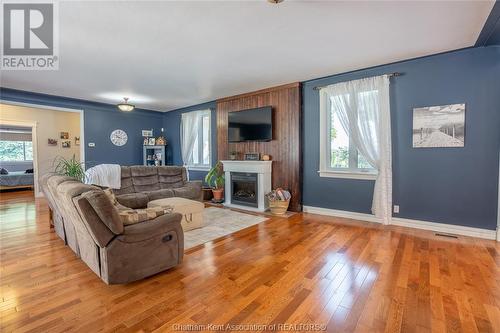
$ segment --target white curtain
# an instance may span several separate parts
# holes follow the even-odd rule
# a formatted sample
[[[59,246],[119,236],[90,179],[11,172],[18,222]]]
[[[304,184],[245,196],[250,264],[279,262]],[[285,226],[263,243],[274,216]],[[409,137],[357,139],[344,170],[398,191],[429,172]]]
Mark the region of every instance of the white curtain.
[[[199,120],[204,111],[194,111],[181,114],[182,115],[180,132],[181,152],[182,156],[183,164],[186,168],[188,173],[187,166],[193,163],[193,151],[195,143],[198,133],[200,121]],[[187,174],[189,179],[189,172],[188,174]]]
[[[350,136],[356,147],[370,165],[378,171],[377,178],[375,184],[372,206],[372,211],[374,215],[382,220],[384,224],[389,224],[392,216],[392,169],[391,136],[389,85],[389,79],[387,75],[379,76],[335,84],[324,88],[331,107],[338,115],[343,128]]]

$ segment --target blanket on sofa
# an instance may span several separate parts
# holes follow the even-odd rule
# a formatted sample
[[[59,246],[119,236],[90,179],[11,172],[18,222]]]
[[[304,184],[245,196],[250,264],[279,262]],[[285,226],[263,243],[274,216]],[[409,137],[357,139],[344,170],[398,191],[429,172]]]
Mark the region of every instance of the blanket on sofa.
[[[118,164],[100,164],[90,168],[86,170],[85,184],[90,184],[97,185],[103,187],[108,187],[114,189],[121,189],[121,166]]]

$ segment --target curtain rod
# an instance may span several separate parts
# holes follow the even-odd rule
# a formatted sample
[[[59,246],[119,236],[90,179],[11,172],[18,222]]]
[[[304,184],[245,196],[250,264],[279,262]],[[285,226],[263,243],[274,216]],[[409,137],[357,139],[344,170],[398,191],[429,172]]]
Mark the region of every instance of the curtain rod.
[[[395,77],[400,76],[403,74],[399,72],[392,72],[394,73],[384,74],[382,75],[388,75],[390,77]],[[317,86],[312,89],[316,90],[319,90],[328,86],[330,85],[326,85],[324,86]],[[372,76],[370,77],[374,77],[376,76]],[[367,78],[369,77],[364,77]],[[379,76],[378,74],[377,76]]]

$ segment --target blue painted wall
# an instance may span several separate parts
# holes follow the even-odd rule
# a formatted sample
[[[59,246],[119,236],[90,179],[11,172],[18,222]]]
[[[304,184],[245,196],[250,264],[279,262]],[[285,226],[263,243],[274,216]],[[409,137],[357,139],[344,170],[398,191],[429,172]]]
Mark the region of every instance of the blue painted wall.
[[[500,45],[500,0],[496,0],[496,1],[490,13],[476,42],[475,46],[478,47],[485,46]]]
[[[319,162],[319,115],[318,92],[312,87],[397,71],[405,74],[392,80],[391,91],[393,151],[393,191],[394,203],[400,205],[400,217],[492,229],[496,228],[498,173],[498,163],[500,144],[500,47],[492,46],[464,50],[407,61],[309,81],[303,84],[303,205],[315,206],[366,213],[370,212],[373,188],[373,181],[321,178],[317,174]],[[96,148],[85,147],[86,160],[91,164],[106,163],[118,163],[123,165],[142,164],[142,141],[141,130],[153,128],[157,136],[163,126],[169,144],[168,148],[169,164],[182,164],[179,139],[181,113],[208,108],[212,109],[212,161],[217,159],[215,101],[164,113],[138,109],[131,113],[121,113],[113,105],[0,88],[1,99],[29,103],[85,110],[85,142],[96,142]],[[465,148],[411,149],[412,108],[420,106],[440,105],[466,102],[466,131]],[[109,134],[118,127],[128,132],[129,142],[123,147],[116,147],[110,143]],[[192,172],[191,179],[203,179],[205,172]]]
[[[366,213],[370,212],[374,181],[321,178],[317,174],[319,163],[319,107],[318,92],[313,87],[393,72],[402,72],[403,76],[391,79],[392,138],[393,146],[393,202],[400,205],[400,217],[490,229],[496,229],[500,134],[500,47],[492,46],[464,50],[412,60],[310,81],[303,83],[303,162],[303,204],[313,206]],[[466,132],[464,148],[412,149],[412,109],[416,107],[449,104],[466,102]]]
[[[182,114],[186,112],[210,109],[212,110],[211,127],[211,135],[212,149],[211,153],[212,163],[213,165],[217,160],[217,133],[216,110],[216,101],[205,103],[171,111],[164,113],[163,126],[165,130],[165,136],[168,142],[168,147],[167,145],[169,160],[169,164],[182,165],[182,159],[180,141],[180,127]],[[199,171],[189,171],[190,179],[195,180],[203,180],[207,172]]]
[[[87,167],[103,163],[115,163],[123,165],[131,165],[142,164],[142,148],[143,142],[141,129],[153,129],[155,135],[159,135],[163,122],[163,114],[155,111],[137,109],[129,113],[121,112],[113,105],[82,100],[15,90],[0,87],[0,99],[10,101],[45,105],[58,107],[84,109],[84,122],[85,158]],[[128,135],[128,142],[123,147],[118,147],[112,144],[109,138],[111,132],[116,129],[123,129]],[[88,142],[95,142],[95,147],[88,147]]]

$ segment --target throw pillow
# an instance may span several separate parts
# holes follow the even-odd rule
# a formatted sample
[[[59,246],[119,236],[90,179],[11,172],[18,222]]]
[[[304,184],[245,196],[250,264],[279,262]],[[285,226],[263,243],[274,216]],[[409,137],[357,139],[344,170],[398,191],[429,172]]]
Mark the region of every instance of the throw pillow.
[[[0,174],[5,175],[9,174],[8,173],[8,170],[4,168],[0,168]]]
[[[116,197],[112,189],[110,188],[106,188],[108,189],[104,189],[103,191],[114,206],[117,202]]]
[[[104,189],[103,191],[114,206],[119,210],[127,210],[131,208],[122,205],[118,202],[114,193],[112,189],[110,188],[106,188],[108,189]]]
[[[123,224],[125,225],[129,225],[138,223],[153,219],[159,216],[170,213],[172,212],[173,208],[169,206],[156,206],[152,207],[143,209],[135,209],[119,210],[118,213]]]

